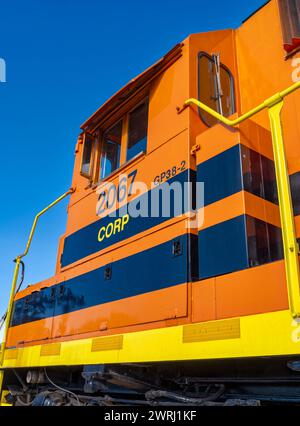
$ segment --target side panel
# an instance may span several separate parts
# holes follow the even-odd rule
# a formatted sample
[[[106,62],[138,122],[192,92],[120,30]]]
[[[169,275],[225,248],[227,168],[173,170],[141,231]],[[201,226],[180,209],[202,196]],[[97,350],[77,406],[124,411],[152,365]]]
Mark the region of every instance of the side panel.
[[[70,264],[90,259],[96,255],[100,255],[107,250],[117,248],[120,243],[124,244],[128,239],[139,238],[143,232],[159,225],[166,225],[167,220],[174,215],[174,205],[171,204],[171,210],[169,215],[162,215],[161,210],[157,216],[151,217],[147,216],[151,209],[151,195],[159,192],[158,185],[163,185],[167,183],[178,182],[182,185],[191,179],[190,162],[190,154],[188,148],[188,132],[185,131],[170,140],[162,146],[143,157],[131,163],[120,171],[116,176],[112,176],[107,183],[100,184],[99,188],[87,193],[83,199],[71,205],[69,209],[67,231],[62,258],[62,270]],[[99,195],[109,190],[110,186],[123,193],[120,189],[124,184],[122,180],[124,177],[127,183],[127,196],[121,201],[115,200],[109,207],[105,204],[103,210],[98,202]],[[146,213],[134,218],[131,213],[129,221],[122,226],[116,227],[116,218],[122,217],[131,212],[138,214],[141,209],[146,209]],[[115,224],[113,230],[108,237],[101,232],[99,237],[100,228],[105,228],[111,223]],[[137,192],[131,194],[131,187],[132,181],[136,186]]]
[[[15,346],[26,338],[25,342],[37,340],[41,336],[45,339],[95,332],[99,332],[153,322],[186,317],[188,313],[187,302],[188,282],[195,273],[196,265],[188,262],[188,254],[191,250],[191,245],[195,246],[196,242],[192,236],[185,231],[185,220],[170,226],[164,231],[158,231],[143,238],[142,245],[149,248],[124,257],[125,252],[130,253],[136,245],[134,242],[114,252],[114,256],[105,255],[112,260],[99,268],[87,269],[89,262],[74,270],[77,275],[71,275],[72,269],[64,277],[64,281],[48,288],[47,292],[55,295],[55,306],[53,319],[53,311],[35,310],[30,317],[20,317],[19,308],[30,295],[19,299],[15,303],[15,314],[8,341],[8,346]],[[172,234],[176,236],[170,240],[162,240]],[[98,264],[96,259],[93,264]],[[44,329],[47,333],[43,334]]]
[[[188,271],[187,255],[188,235],[186,234],[175,239],[115,262],[81,276],[72,279],[64,283],[61,295],[56,302],[53,325],[53,338],[76,333],[84,333],[93,331],[109,329],[137,324],[185,316],[187,315],[187,291]],[[178,243],[182,246],[180,255],[174,255],[173,251],[174,243]],[[106,278],[106,271],[109,270],[110,278]]]
[[[230,274],[204,280],[192,284],[192,321],[197,322],[208,321],[246,315],[250,315],[281,310],[288,309],[288,299],[284,265],[283,261],[280,261],[254,268],[248,269]]]
[[[70,365],[156,362],[188,360],[238,358],[267,356],[300,355],[300,343],[297,337],[299,333],[298,326],[293,322],[289,311],[280,311],[265,314],[245,316],[238,318],[182,326],[166,327],[159,329],[128,333],[115,336],[118,346],[110,344],[108,349],[108,343],[112,341],[112,337],[92,338],[57,343],[50,345],[37,345],[15,350],[6,350],[5,355],[4,368]]]
[[[14,303],[14,307],[12,315],[11,325],[9,332],[7,341],[9,346],[15,346],[19,344],[33,341],[46,340],[51,338],[55,300],[55,287],[46,287],[32,293],[18,300]],[[22,324],[32,324],[32,321],[39,324],[39,327],[22,327]],[[21,333],[15,333],[15,330],[21,330]]]

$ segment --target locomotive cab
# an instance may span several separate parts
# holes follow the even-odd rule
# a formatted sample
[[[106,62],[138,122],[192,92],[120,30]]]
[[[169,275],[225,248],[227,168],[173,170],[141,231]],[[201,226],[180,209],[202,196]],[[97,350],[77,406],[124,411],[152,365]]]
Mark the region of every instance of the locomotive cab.
[[[23,375],[41,372],[41,378],[29,383],[46,385],[45,367],[58,380],[75,372],[79,378],[76,386],[99,402],[103,393],[103,384],[124,387],[131,372],[136,387],[143,396],[160,376],[160,386],[181,392],[187,382],[195,393],[194,384],[219,383],[240,374],[247,385],[242,391],[244,398],[270,399],[268,384],[278,375],[295,381],[288,391],[281,384],[277,393],[278,400],[298,399],[297,371],[291,372],[288,362],[299,359],[299,341],[292,337],[296,327],[292,311],[280,207],[280,189],[273,149],[274,137],[265,108],[272,109],[270,102],[233,128],[222,121],[225,116],[229,124],[276,93],[292,84],[289,58],[284,61],[281,28],[283,16],[277,0],[272,0],[235,30],[225,30],[191,35],[138,77],[132,80],[103,105],[82,125],[75,149],[75,160],[66,231],[59,243],[55,276],[16,293],[6,344],[4,367],[9,372],[14,368],[22,368]],[[298,90],[289,97],[282,112],[285,149],[293,206],[295,237],[300,238],[299,194],[300,180],[299,109],[300,95]],[[240,398],[234,379],[226,395],[225,384],[216,392],[215,400],[221,395],[224,401],[232,394]],[[265,57],[271,58],[274,75],[265,70]],[[267,386],[250,388],[258,378]],[[273,357],[271,370],[265,356]],[[4,384],[9,391],[10,372]],[[133,373],[128,364],[139,365]]]

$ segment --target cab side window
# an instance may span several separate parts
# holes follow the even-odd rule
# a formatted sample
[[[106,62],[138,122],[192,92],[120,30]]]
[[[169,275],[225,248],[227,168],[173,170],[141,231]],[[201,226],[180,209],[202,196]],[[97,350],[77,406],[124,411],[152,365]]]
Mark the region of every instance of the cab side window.
[[[81,172],[85,177],[89,177],[89,179],[92,175],[92,159],[94,144],[94,137],[91,135],[85,134],[84,139],[84,144],[83,151],[81,168]]]
[[[93,134],[84,133],[83,149],[81,165],[81,175],[93,181],[103,180],[120,168],[123,164],[133,159],[142,153],[146,153],[147,149],[148,119],[148,107],[149,101],[147,96],[140,103],[136,103],[136,106],[122,115],[113,124],[103,128],[99,127],[95,129]]]
[[[284,48],[288,54],[300,46],[300,0],[279,0],[279,5],[281,21],[283,38]]]
[[[201,51],[198,56],[198,96],[200,101],[225,117],[232,115],[236,111],[235,106],[235,102],[233,78],[231,73],[224,65],[220,63],[220,59],[219,55],[215,55],[211,56]],[[199,108],[199,114],[204,123],[210,127],[217,124],[218,120]]]
[[[148,118],[148,101],[145,101],[132,111],[129,115],[128,132],[127,155],[127,162],[133,158],[137,155],[142,152],[146,152],[147,144]]]
[[[123,122],[121,119],[119,122],[104,132],[103,137],[101,153],[100,178],[103,179],[120,167],[120,158],[122,135],[122,128]]]

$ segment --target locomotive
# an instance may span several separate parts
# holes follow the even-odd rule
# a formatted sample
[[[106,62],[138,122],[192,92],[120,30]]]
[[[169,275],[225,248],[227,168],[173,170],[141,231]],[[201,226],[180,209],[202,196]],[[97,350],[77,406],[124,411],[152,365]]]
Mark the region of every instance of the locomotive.
[[[300,218],[300,94],[295,65],[300,46],[300,0],[271,0],[245,20],[239,28],[190,35],[156,63],[121,89],[83,123],[75,148],[75,162],[71,189],[37,216],[24,254],[16,258],[16,266],[1,353],[1,405],[219,405],[260,405],[275,402],[300,404],[300,313],[299,264]],[[16,292],[19,270],[28,251],[39,216],[69,194],[66,232],[59,240],[55,274],[50,278]]]

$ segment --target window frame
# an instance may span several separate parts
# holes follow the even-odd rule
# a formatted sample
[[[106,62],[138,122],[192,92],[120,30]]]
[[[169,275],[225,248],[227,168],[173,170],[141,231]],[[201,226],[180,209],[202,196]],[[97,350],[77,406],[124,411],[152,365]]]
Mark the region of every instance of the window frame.
[[[105,181],[109,176],[113,174],[118,170],[119,170],[122,164],[121,162],[122,160],[122,149],[124,134],[124,116],[122,116],[114,121],[107,127],[103,128],[101,132],[101,136],[100,136],[98,145],[99,147],[99,154],[97,166],[97,171],[96,180],[100,182],[101,181]],[[119,163],[120,163],[118,167],[106,176],[102,178],[100,177],[101,171],[102,149],[103,149],[104,141],[104,136],[106,132],[107,132],[117,125],[120,121],[121,123],[121,132],[120,153],[120,158]]]
[[[148,149],[149,113],[149,93],[143,94],[143,96],[135,100],[130,108],[126,109],[122,114],[112,116],[114,118],[108,121],[106,125],[101,126],[101,129],[98,143],[97,144],[99,153],[97,159],[97,164],[95,176],[95,182],[98,183],[107,180],[111,176],[117,173],[121,169],[142,156],[147,155]],[[142,151],[134,157],[127,161],[128,136],[129,128],[129,117],[132,112],[142,104],[148,101],[148,110],[147,133],[147,141],[146,152]],[[102,153],[103,139],[105,132],[111,128],[120,121],[122,121],[122,135],[121,142],[120,161],[120,166],[104,178],[100,178],[101,170],[101,159]]]
[[[122,168],[135,161],[139,158],[147,155],[148,151],[149,121],[149,110],[150,98],[149,87],[147,90],[143,90],[138,94],[132,98],[115,112],[110,115],[108,119],[103,122],[98,124],[93,130],[93,133],[84,132],[83,137],[83,148],[81,156],[80,175],[90,180],[91,184],[97,185],[101,182],[108,180],[112,176],[118,173]],[[132,112],[142,104],[148,102],[147,128],[147,143],[146,150],[141,152],[129,160],[127,160],[128,133],[129,129],[129,117]],[[104,178],[100,179],[101,169],[101,162],[104,133],[118,123],[120,121],[122,121],[122,132],[120,154],[120,166]],[[91,161],[89,170],[89,174],[83,173],[82,171],[84,147],[86,138],[86,135],[93,137],[93,144],[91,156]]]
[[[129,110],[127,112],[125,115],[124,119],[124,123],[126,128],[125,153],[124,157],[125,159],[125,163],[129,163],[142,154],[147,155],[148,150],[148,146],[149,122],[149,95],[148,95],[144,97],[138,102]],[[127,160],[128,147],[129,131],[129,124],[130,114],[133,112],[140,106],[145,103],[147,103],[147,139],[146,150],[139,153],[133,157],[131,159]]]
[[[227,117],[229,117],[236,112],[236,103],[235,82],[234,77],[231,71],[226,65],[221,62],[220,64],[220,68],[223,68],[227,73],[230,79],[231,110],[232,110],[231,114]],[[198,94],[198,98],[201,102],[201,98],[200,69],[200,61],[202,57],[206,57],[209,60],[213,62],[213,59],[211,55],[204,51],[200,51],[198,54],[197,61],[197,66]],[[205,119],[203,115],[203,112],[201,108],[198,108],[199,117],[206,126],[210,128],[219,123],[219,122],[216,118],[216,123],[212,125],[208,124]],[[219,112],[218,110],[215,112]]]
[[[283,43],[283,47],[287,55],[290,56],[299,51],[300,47],[300,5],[293,0],[278,0],[279,13]],[[294,14],[294,7],[296,10],[296,14]],[[294,40],[298,40],[295,43]]]
[[[80,171],[80,175],[92,181],[94,177],[93,175],[94,167],[95,154],[96,140],[95,134],[89,134],[88,132],[84,132],[82,142],[82,151],[81,156]],[[84,153],[86,144],[87,137],[91,137],[93,139],[92,142],[91,152],[89,169],[88,173],[83,172],[82,168],[83,168]]]

